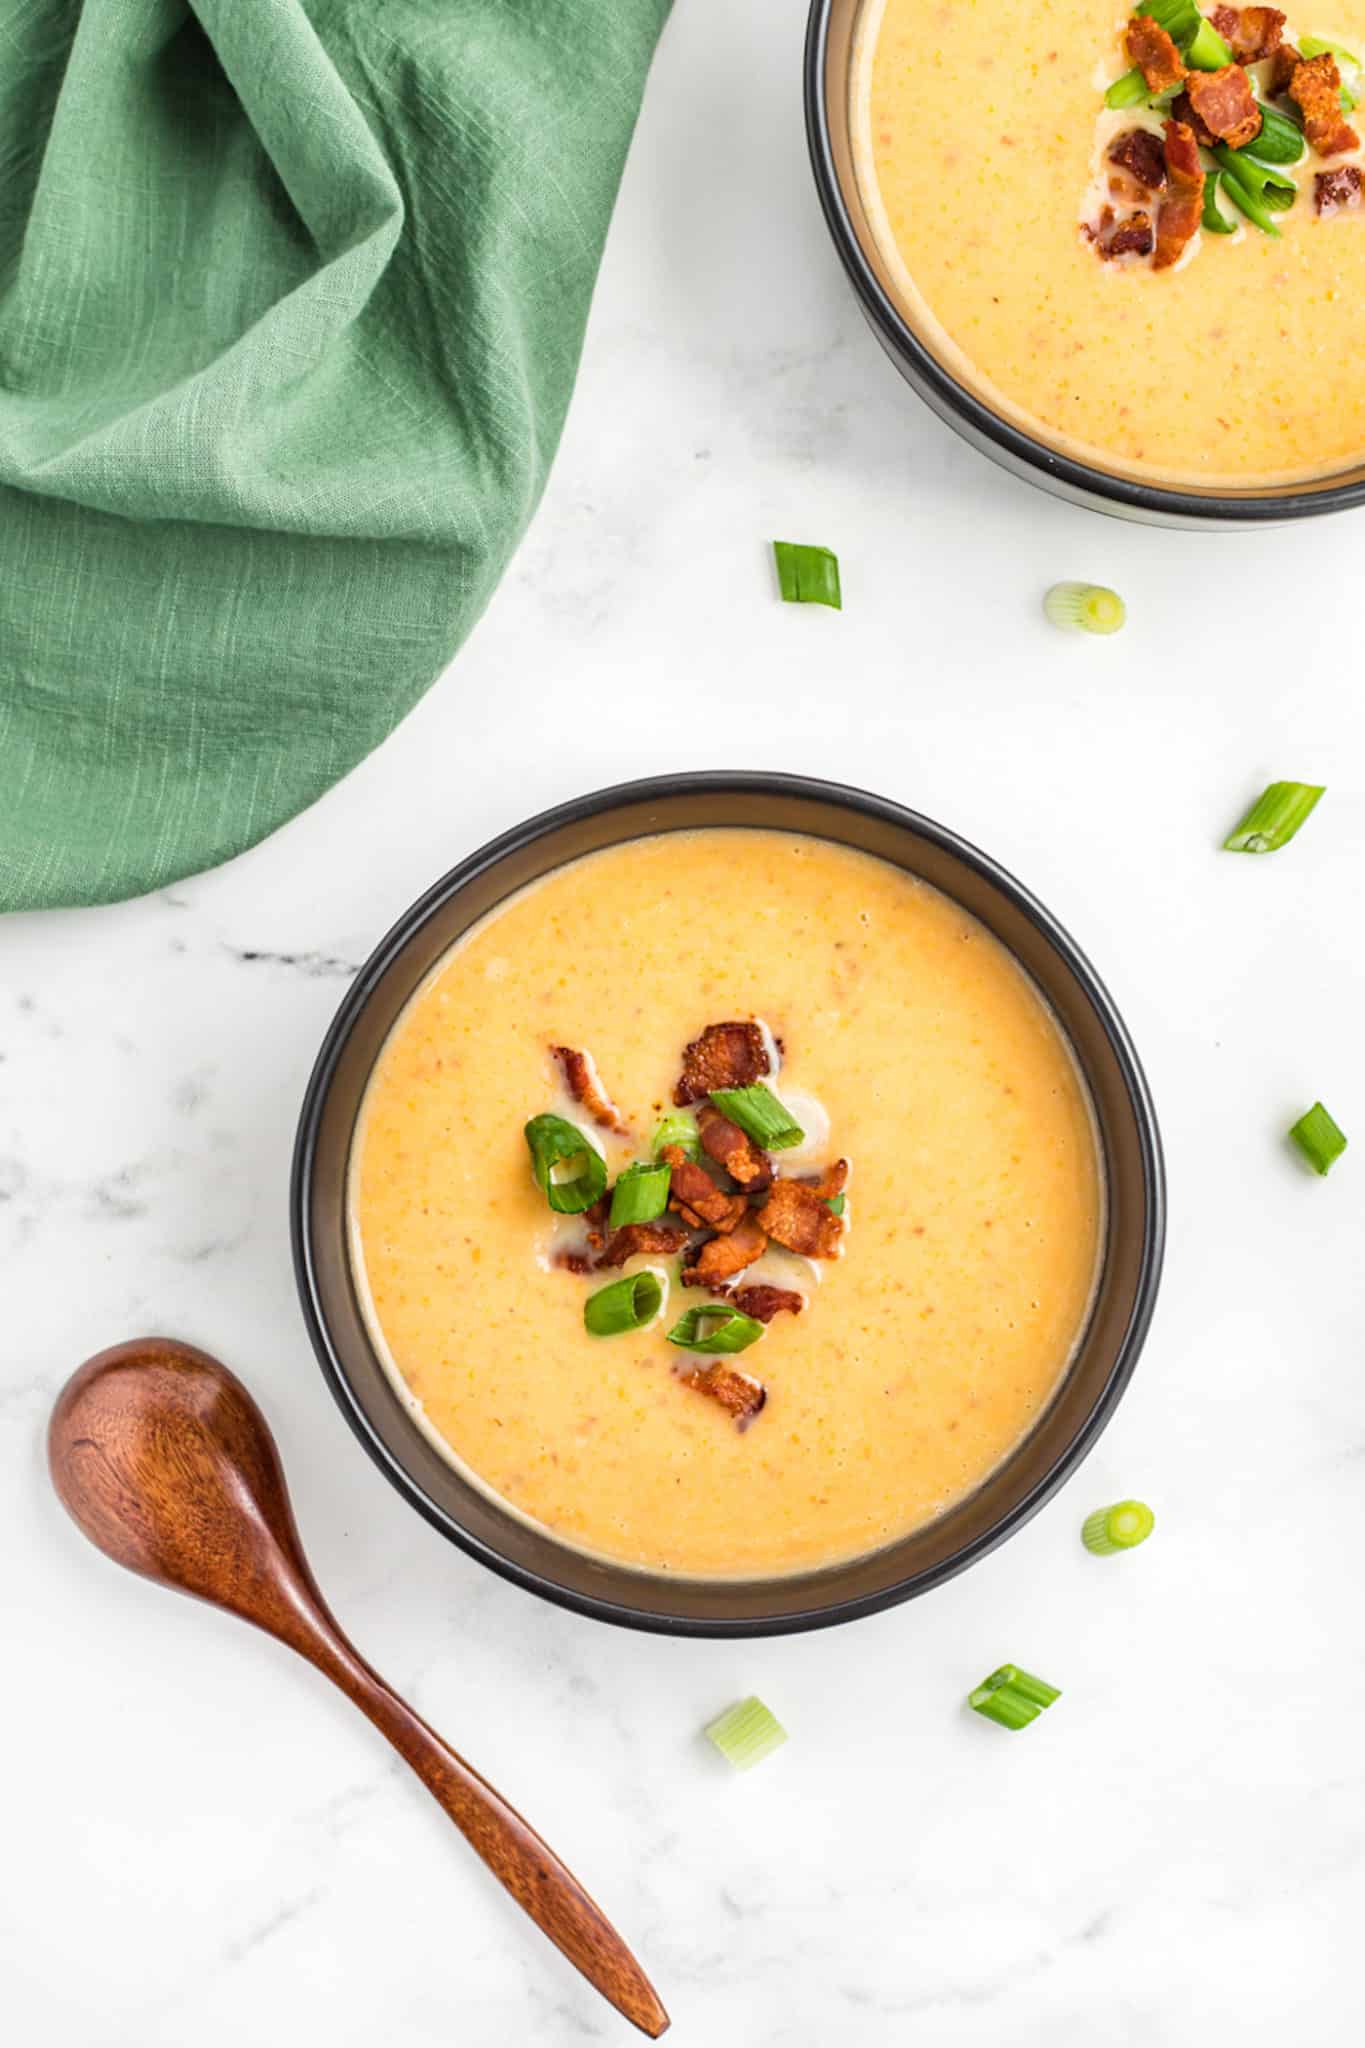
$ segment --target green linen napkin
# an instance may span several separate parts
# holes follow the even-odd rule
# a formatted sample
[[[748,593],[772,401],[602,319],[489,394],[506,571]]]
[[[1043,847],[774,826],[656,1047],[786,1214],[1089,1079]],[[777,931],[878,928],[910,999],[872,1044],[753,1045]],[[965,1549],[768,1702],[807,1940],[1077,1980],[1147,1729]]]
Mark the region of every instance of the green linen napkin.
[[[476,620],[534,508],[561,430],[604,236],[665,0],[0,0],[0,909],[109,901],[157,887],[248,847],[316,798],[386,735],[438,673]]]

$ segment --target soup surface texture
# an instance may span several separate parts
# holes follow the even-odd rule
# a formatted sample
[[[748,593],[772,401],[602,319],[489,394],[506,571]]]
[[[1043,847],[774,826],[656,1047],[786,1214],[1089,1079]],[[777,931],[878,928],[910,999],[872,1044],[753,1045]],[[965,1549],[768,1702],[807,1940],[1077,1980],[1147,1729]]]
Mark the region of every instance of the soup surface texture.
[[[932,1518],[977,1485],[1031,1427],[1057,1385],[1085,1319],[1096,1270],[1104,1200],[1091,1109],[1070,1050],[1030,979],[985,929],[945,896],[876,858],[811,837],[718,828],[642,839],[565,866],[497,908],[444,958],[397,1022],[369,1085],[350,1166],[353,1253],[381,1346],[443,1448],[487,1489],[570,1544],[640,1567],[694,1575],[765,1575],[816,1566],[878,1547]],[[794,1107],[813,1095],[830,1122],[810,1156],[777,1155],[792,1175],[841,1154],[851,1161],[842,1256],[819,1267],[772,1248],[762,1263],[809,1296],[803,1313],[779,1315],[736,1363],[767,1386],[767,1405],[746,1430],[676,1373],[698,1362],[665,1342],[665,1331],[703,1295],[678,1287],[678,1260],[631,1260],[669,1273],[662,1317],[643,1332],[595,1338],[584,1329],[583,1301],[615,1272],[584,1278],[550,1264],[556,1242],[579,1221],[554,1219],[532,1177],[522,1126],[542,1110],[572,1115],[551,1046],[586,1048],[636,1141],[600,1136],[613,1170],[646,1151],[671,1098],[684,1045],[713,1021],[757,1016],[786,1047],[775,1090]]]
[[[1078,229],[1099,146],[1136,122],[1161,133],[1161,113],[1104,114],[1103,88],[1129,66],[1120,40],[1129,11],[1112,0],[1053,0],[1043,9],[1020,0],[867,0],[858,24],[852,110],[855,161],[875,233],[909,321],[952,373],[1019,425],[1066,452],[1120,472],[1175,484],[1266,485],[1330,473],[1365,457],[1365,380],[1358,367],[1359,310],[1365,302],[1365,211],[1314,217],[1314,157],[1291,167],[1300,193],[1272,239],[1223,206],[1239,224],[1234,235],[1197,234],[1177,269],[1154,272],[1146,261],[1101,261]],[[1289,16],[1286,40],[1303,29],[1365,51],[1365,0],[1331,0],[1330,18]]]

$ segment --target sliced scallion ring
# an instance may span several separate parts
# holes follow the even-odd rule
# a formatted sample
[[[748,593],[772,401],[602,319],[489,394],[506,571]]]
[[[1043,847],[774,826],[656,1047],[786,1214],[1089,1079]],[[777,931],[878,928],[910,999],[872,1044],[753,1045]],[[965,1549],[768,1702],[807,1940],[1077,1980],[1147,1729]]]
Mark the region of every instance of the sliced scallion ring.
[[[969,1695],[968,1703],[973,1710],[1012,1730],[1018,1730],[1031,1722],[1060,1696],[1059,1690],[1012,1664],[1008,1664],[996,1670]]]
[[[1134,67],[1110,84],[1105,93],[1105,106],[1111,110],[1122,110],[1142,104],[1150,97],[1144,74],[1139,67]]]
[[[651,1148],[656,1158],[666,1147],[675,1146],[682,1150],[689,1160],[696,1162],[700,1155],[699,1133],[695,1117],[689,1110],[671,1112],[663,1118],[654,1135]]]
[[[1154,1513],[1147,1504],[1136,1500],[1125,1500],[1093,1512],[1083,1521],[1082,1540],[1088,1550],[1097,1555],[1107,1555],[1136,1547],[1149,1537],[1154,1527]]]
[[[613,1190],[609,1215],[609,1227],[614,1231],[626,1225],[652,1221],[663,1215],[667,1207],[671,1171],[668,1165],[638,1162],[629,1166],[620,1174]]]
[[[1289,1136],[1318,1175],[1326,1175],[1331,1167],[1347,1148],[1347,1138],[1319,1100],[1291,1126]]]
[[[616,1280],[588,1297],[584,1304],[584,1324],[590,1334],[606,1336],[642,1329],[654,1320],[662,1307],[663,1289],[657,1274],[648,1268],[638,1273]]]
[[[837,1216],[842,1217],[845,1213],[847,1201],[846,1195],[842,1192],[827,1199],[827,1207]]]
[[[763,1702],[754,1695],[736,1703],[705,1726],[704,1733],[726,1760],[737,1769],[749,1769],[770,1755],[788,1739],[786,1731]]]
[[[764,1084],[758,1083],[750,1086],[712,1091],[710,1101],[763,1150],[778,1150],[801,1144],[805,1134],[786,1108]]]
[[[1116,592],[1105,587],[1074,581],[1058,583],[1049,589],[1044,598],[1044,611],[1050,622],[1061,629],[1103,635],[1116,633],[1125,623],[1126,607]]]
[[[1234,63],[1233,51],[1208,18],[1202,16],[1185,52],[1186,64],[1193,69],[1216,71]]]
[[[607,1166],[601,1154],[578,1127],[558,1115],[547,1113],[532,1118],[523,1129],[530,1152],[534,1177],[553,1212],[565,1214],[580,1214],[600,1198],[606,1188]]]
[[[765,1335],[763,1322],[728,1307],[724,1302],[713,1302],[691,1307],[667,1334],[667,1342],[685,1350],[706,1355],[732,1355],[746,1349]]]
[[[1224,842],[1224,849],[1257,854],[1278,850],[1295,837],[1325,792],[1325,786],[1287,781],[1272,783],[1254,803]]]

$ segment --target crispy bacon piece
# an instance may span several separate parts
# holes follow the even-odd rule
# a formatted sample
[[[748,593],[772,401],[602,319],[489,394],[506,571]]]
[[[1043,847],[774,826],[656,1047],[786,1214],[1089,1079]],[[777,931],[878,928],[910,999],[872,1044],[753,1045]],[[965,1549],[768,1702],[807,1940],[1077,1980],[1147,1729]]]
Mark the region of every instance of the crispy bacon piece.
[[[1146,256],[1152,252],[1155,238],[1152,220],[1148,212],[1139,209],[1100,239],[1101,255],[1108,259],[1130,254]]]
[[[1216,140],[1200,119],[1191,101],[1188,91],[1183,91],[1172,101],[1170,112],[1172,118],[1189,126],[1194,133],[1197,141],[1202,147],[1212,148]]]
[[[612,1233],[605,1248],[595,1262],[597,1270],[622,1266],[629,1258],[641,1254],[669,1256],[680,1251],[686,1241],[687,1231],[681,1226],[660,1221],[625,1224]]]
[[[1314,203],[1316,212],[1320,217],[1327,218],[1342,212],[1359,208],[1362,203],[1362,170],[1357,165],[1342,165],[1326,172],[1317,173],[1315,179]]]
[[[1297,46],[1281,42],[1272,54],[1265,89],[1270,96],[1283,95],[1287,90],[1295,69],[1303,60]]]
[[[1277,9],[1265,6],[1239,7],[1220,5],[1214,9],[1210,17],[1212,26],[1230,46],[1237,62],[1245,64],[1271,57],[1281,46],[1286,15]]]
[[[815,1190],[822,1200],[831,1200],[844,1191],[847,1185],[849,1172],[849,1161],[845,1158],[840,1158],[817,1174],[795,1176],[799,1183]]]
[[[1185,91],[1199,121],[1208,132],[1234,149],[1249,143],[1261,131],[1262,117],[1247,72],[1236,63],[1214,71],[1194,71],[1189,74]]]
[[[1136,127],[1119,134],[1108,151],[1109,161],[1123,168],[1142,186],[1150,190],[1160,189],[1166,182],[1166,168],[1161,138],[1149,129]]]
[[[682,1074],[674,1090],[673,1102],[681,1107],[696,1102],[717,1089],[750,1085],[767,1075],[771,1067],[763,1033],[756,1022],[731,1021],[710,1025],[684,1049]]]
[[[554,1046],[551,1051],[563,1070],[567,1086],[575,1101],[582,1106],[599,1126],[612,1131],[625,1132],[627,1124],[603,1090],[591,1054],[565,1046]]]
[[[1288,87],[1289,96],[1302,109],[1306,137],[1311,146],[1324,157],[1343,153],[1359,147],[1359,135],[1342,119],[1339,96],[1341,81],[1337,62],[1330,52],[1325,52],[1309,61],[1299,63],[1295,68]]]
[[[743,1130],[708,1102],[698,1110],[698,1125],[702,1148],[736,1181],[747,1191],[758,1191],[771,1184],[772,1170],[766,1154],[759,1149]]]
[[[664,1147],[661,1157],[671,1168],[669,1206],[681,1214],[684,1221],[694,1228],[710,1226],[723,1234],[733,1230],[748,1208],[744,1194],[728,1195],[722,1190],[702,1166],[689,1160],[679,1146]]]
[[[731,1232],[711,1238],[701,1248],[692,1265],[683,1269],[682,1278],[684,1286],[709,1287],[728,1281],[755,1261],[765,1250],[767,1242],[765,1229],[752,1211],[747,1211]]]
[[[1137,14],[1130,20],[1126,33],[1126,48],[1131,63],[1141,69],[1150,93],[1164,92],[1188,76],[1176,44],[1166,30],[1147,14]]]
[[[580,1276],[592,1271],[592,1258],[583,1251],[568,1249],[561,1249],[554,1254],[552,1263],[555,1267]]]
[[[1159,270],[1173,265],[1199,228],[1202,211],[1205,176],[1193,131],[1186,123],[1168,120],[1164,126],[1168,188],[1158,210],[1156,244],[1153,267]]]
[[[764,1407],[767,1398],[766,1387],[731,1365],[718,1362],[706,1367],[698,1367],[680,1372],[678,1376],[685,1385],[709,1396],[734,1416],[740,1428],[745,1428]]]
[[[736,1290],[732,1297],[735,1307],[749,1316],[768,1325],[780,1311],[799,1315],[805,1304],[801,1292],[764,1284],[757,1284]]]
[[[829,1258],[837,1255],[844,1226],[841,1218],[835,1215],[817,1189],[794,1180],[780,1179],[775,1182],[767,1201],[758,1214],[762,1228],[771,1238],[789,1249],[810,1257]]]

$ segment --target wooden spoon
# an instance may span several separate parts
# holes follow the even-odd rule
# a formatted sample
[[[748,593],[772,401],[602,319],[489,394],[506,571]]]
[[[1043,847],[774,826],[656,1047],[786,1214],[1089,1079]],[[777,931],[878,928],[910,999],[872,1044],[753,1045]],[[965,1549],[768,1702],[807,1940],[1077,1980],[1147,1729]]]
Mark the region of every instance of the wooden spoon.
[[[148,1338],[109,1349],[80,1366],[57,1400],[49,1430],[49,1466],[58,1495],[86,1536],[115,1561],[153,1580],[223,1607],[280,1639],[327,1675],[394,1745],[497,1878],[570,1961],[625,2017],[654,2039],[669,2027],[668,2015],[631,1952],[575,1878],[513,1808],[437,1736],[358,1655],[326,1608],[302,1551],[276,1446],[261,1411],[240,1381],[215,1358],[174,1340]]]

